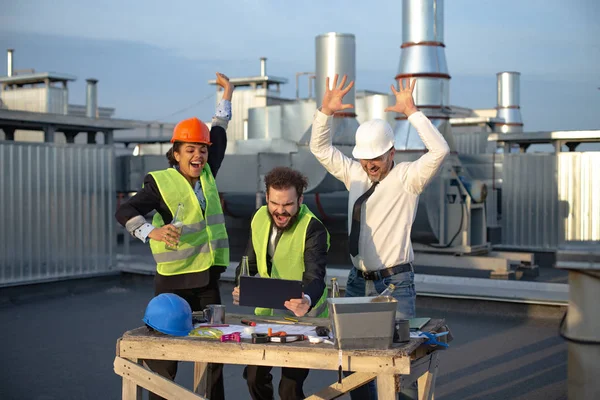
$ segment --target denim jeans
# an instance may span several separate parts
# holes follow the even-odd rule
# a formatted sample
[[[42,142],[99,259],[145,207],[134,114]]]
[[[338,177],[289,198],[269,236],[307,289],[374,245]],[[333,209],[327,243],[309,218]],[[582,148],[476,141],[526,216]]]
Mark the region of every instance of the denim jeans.
[[[414,285],[414,272],[411,271],[398,274],[375,281],[368,281],[364,279],[360,271],[353,267],[349,274],[346,286],[345,297],[356,297],[375,296],[381,293],[389,284],[393,283],[396,287],[392,295],[397,301],[396,319],[406,319],[415,317],[416,293]],[[350,396],[352,400],[377,399],[377,394],[375,381],[372,381],[350,392]],[[411,388],[402,388],[399,399],[417,399],[417,388],[414,384]],[[351,374],[345,372],[346,377]]]
[[[414,272],[411,271],[398,274],[375,281],[366,281],[360,272],[356,268],[352,268],[349,274],[346,286],[345,297],[354,297],[375,296],[381,293],[388,286],[393,283],[396,287],[392,295],[398,302],[396,316],[397,319],[410,318],[415,318],[415,310],[416,294],[414,284]]]

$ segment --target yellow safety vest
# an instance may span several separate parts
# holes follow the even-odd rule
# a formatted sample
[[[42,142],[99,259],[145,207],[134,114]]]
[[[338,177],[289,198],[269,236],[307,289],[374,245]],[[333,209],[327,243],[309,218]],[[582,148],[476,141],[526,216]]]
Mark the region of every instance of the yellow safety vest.
[[[150,239],[150,245],[154,258],[157,263],[157,272],[162,275],[170,276],[204,271],[215,265],[228,267],[229,263],[229,244],[225,225],[225,221],[215,181],[209,166],[205,164],[200,179],[204,195],[206,199],[206,207],[204,215],[192,186],[175,167],[159,171],[151,172],[162,197],[173,216],[179,203],[183,203],[183,227],[179,244],[176,250],[168,250],[164,242]],[[156,213],[151,224],[158,228],[164,226],[164,222],[160,214]]]
[[[302,281],[305,268],[304,261],[304,254],[307,228],[311,219],[316,217],[304,204],[300,207],[298,219],[293,227],[285,231],[281,236],[272,259],[271,275],[268,274],[267,261],[268,255],[267,251],[269,239],[271,235],[271,221],[267,206],[261,207],[256,213],[251,222],[252,242],[256,256],[258,273],[262,277],[268,277]],[[324,290],[320,299],[315,303],[315,299],[311,299],[313,308],[306,316],[328,318],[327,290]],[[273,315],[274,309],[256,307],[255,315]],[[329,235],[327,231],[327,248],[329,249]]]

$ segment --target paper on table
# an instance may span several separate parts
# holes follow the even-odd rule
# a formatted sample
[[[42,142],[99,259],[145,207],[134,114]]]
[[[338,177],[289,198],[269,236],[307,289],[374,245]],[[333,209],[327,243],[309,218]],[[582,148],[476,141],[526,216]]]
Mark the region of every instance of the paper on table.
[[[296,335],[317,336],[315,326],[282,324],[257,324],[255,327],[255,333],[268,333],[268,329],[271,328],[273,332],[283,331],[290,335]],[[241,337],[245,339],[251,339],[251,334],[244,333],[244,329],[248,327],[244,325],[230,325],[226,327],[221,327],[209,328],[214,332],[220,332],[224,335],[239,332],[241,333]],[[204,326],[210,327],[210,324],[195,324],[193,329],[201,328]],[[192,334],[193,337],[200,337],[207,338],[210,336],[201,336]]]
[[[255,333],[268,333],[268,329],[271,328],[273,332],[283,331],[290,335],[296,335],[317,336],[316,331],[316,327],[308,325],[301,325],[279,324],[257,324],[255,328]],[[250,335],[247,336],[250,337]]]

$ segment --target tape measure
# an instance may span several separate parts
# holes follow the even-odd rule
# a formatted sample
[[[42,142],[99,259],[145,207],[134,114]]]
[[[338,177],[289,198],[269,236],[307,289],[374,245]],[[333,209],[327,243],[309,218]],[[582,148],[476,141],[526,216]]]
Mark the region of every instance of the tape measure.
[[[288,343],[292,342],[305,340],[305,336],[303,335],[288,335],[284,336],[274,336],[270,337],[270,341],[274,343]]]
[[[267,343],[270,341],[270,337],[265,333],[252,333],[251,335],[252,339],[252,343],[256,344]]]

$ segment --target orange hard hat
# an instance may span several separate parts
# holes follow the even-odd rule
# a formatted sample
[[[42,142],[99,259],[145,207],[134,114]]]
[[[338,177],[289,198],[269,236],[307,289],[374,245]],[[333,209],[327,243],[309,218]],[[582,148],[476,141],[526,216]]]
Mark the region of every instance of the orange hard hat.
[[[207,125],[197,118],[193,117],[179,122],[174,129],[171,143],[178,142],[199,143],[211,145],[210,138],[210,133]]]

